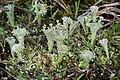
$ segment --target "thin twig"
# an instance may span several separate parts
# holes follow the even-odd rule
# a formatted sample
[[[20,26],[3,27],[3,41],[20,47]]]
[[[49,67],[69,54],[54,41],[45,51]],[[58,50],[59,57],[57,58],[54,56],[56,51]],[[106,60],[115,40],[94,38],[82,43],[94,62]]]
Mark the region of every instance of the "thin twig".
[[[63,1],[59,2],[58,0],[53,0],[58,4],[68,13],[67,7]],[[62,2],[62,3],[61,4],[61,2]]]
[[[104,0],[100,0],[96,2],[93,6],[95,6],[102,2]]]
[[[114,2],[116,3],[106,4],[105,4],[101,6],[99,6],[99,8],[106,7],[116,6],[120,5],[120,2]]]
[[[4,71],[16,80],[17,80],[19,79],[15,77],[6,70],[0,67],[0,69],[2,69]]]
[[[112,21],[108,23],[103,26],[104,29],[105,27],[112,24],[113,22]]]
[[[31,12],[31,11],[25,8],[22,8],[18,6],[15,6],[16,8],[27,12]]]

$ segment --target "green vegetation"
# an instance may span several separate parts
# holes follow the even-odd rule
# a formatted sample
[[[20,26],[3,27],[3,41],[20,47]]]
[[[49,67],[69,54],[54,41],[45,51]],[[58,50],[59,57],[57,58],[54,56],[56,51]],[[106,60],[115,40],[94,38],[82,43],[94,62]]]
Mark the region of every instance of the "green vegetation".
[[[8,1],[4,0],[0,2],[0,61],[0,79],[3,80],[119,80],[120,78],[120,8],[120,3],[114,0],[114,1],[104,0],[106,1],[100,0],[99,1],[93,0],[82,0],[84,1],[76,0],[22,0]],[[89,2],[93,2],[90,5]]]

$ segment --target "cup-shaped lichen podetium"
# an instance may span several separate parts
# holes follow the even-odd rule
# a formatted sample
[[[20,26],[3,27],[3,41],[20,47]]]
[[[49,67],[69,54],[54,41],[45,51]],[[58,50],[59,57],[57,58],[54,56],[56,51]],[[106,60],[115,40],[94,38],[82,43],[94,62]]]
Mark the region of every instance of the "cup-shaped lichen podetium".
[[[68,50],[68,47],[67,46],[62,44],[63,45],[57,45],[58,54],[59,58],[59,62],[61,62],[62,59],[66,52],[67,54]]]
[[[93,22],[96,22],[97,15],[98,9],[98,7],[96,6],[92,6],[90,7],[92,18]]]
[[[79,21],[82,26],[85,33],[86,35],[86,30],[85,26],[86,28],[85,23],[85,16],[79,16],[78,19],[77,17],[78,23]]]
[[[3,8],[7,8],[9,10],[7,11],[6,12],[8,20],[7,23],[13,26],[14,26],[14,9],[15,5],[11,4],[8,5]]]
[[[11,49],[12,54],[15,53],[17,53],[18,59],[21,60],[23,59],[22,52],[24,48],[24,46],[20,43],[16,44],[14,44]]]
[[[53,48],[53,44],[54,46],[53,42],[54,40],[52,39],[56,38],[54,36],[54,32],[53,28],[49,28],[45,29],[46,27],[46,25],[44,25],[42,30],[46,36],[48,41],[47,43],[49,52],[51,52]],[[52,26],[51,23],[50,25]]]
[[[88,50],[83,50],[85,51],[81,52],[81,56],[84,60],[85,61],[88,63],[95,57],[92,52]]]
[[[43,4],[38,1],[40,0],[35,0],[33,4],[32,5],[32,9],[30,9],[34,11],[36,15],[35,18],[32,23],[36,21],[37,19],[38,24],[41,23],[41,19],[47,12],[47,6],[48,8],[47,4]]]
[[[7,41],[9,45],[11,50],[11,54],[13,59],[15,58],[14,55],[14,53],[12,51],[12,47],[15,43],[16,39],[13,37],[8,37],[4,40]]]
[[[24,38],[28,33],[28,31],[24,28],[19,28],[18,26],[16,30],[15,28],[12,32],[15,37],[16,35],[16,37],[19,42],[19,43],[23,44],[24,47]]]
[[[89,27],[92,34],[91,37],[91,43],[93,46],[96,36],[97,32],[102,26],[102,24],[100,23],[87,23],[85,24]]]
[[[68,38],[68,36],[72,35],[72,34],[77,26],[79,25],[77,21],[73,21],[70,17],[64,17],[62,18],[63,22],[63,26],[62,24],[63,28],[64,33],[62,33],[66,35],[66,38]]]
[[[107,43],[108,45],[108,39],[103,39],[99,41],[99,42],[104,49],[105,50],[108,62],[109,62],[109,56],[108,47]]]
[[[12,32],[14,36],[15,35],[19,43],[18,44],[14,44],[11,49],[12,53],[17,53],[18,58],[21,60],[22,60],[22,54],[21,54],[24,48],[24,38],[28,33],[28,31],[24,28],[16,28],[18,29],[14,29]]]

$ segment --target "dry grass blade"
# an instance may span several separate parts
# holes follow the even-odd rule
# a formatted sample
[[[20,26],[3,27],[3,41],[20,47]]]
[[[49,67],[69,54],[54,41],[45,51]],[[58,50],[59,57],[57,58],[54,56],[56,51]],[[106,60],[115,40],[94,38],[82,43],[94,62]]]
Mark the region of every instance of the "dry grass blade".
[[[109,4],[105,4],[101,6],[100,5],[100,9],[102,7],[108,7],[115,6],[119,6],[120,4],[120,2],[117,2]]]
[[[18,78],[14,76],[6,70],[2,68],[0,68],[2,70],[12,77],[16,80],[18,80]]]
[[[120,9],[119,9],[115,7],[107,7],[103,9],[98,12],[97,15],[100,15],[104,13],[111,12],[113,11],[114,12],[120,13]]]
[[[66,4],[62,1],[64,0],[57,1],[59,0],[53,0],[58,4],[68,13],[67,7]]]
[[[0,4],[5,4],[14,3],[18,0],[0,0]]]

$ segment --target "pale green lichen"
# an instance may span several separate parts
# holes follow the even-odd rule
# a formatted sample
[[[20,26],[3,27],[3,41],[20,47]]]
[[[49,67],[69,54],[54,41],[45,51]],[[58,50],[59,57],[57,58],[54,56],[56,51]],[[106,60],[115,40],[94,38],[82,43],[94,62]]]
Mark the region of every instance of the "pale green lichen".
[[[94,58],[95,58],[95,57],[92,52],[88,50],[83,50],[85,51],[81,52],[81,56],[84,60],[85,61],[88,63]]]
[[[11,4],[8,5],[4,7],[7,8],[9,11],[6,12],[8,20],[7,23],[13,26],[14,26],[14,9],[15,5]]]
[[[78,22],[80,22],[82,26],[85,33],[86,33],[86,29],[85,22],[85,16],[80,16],[77,18]]]
[[[6,40],[9,44],[11,49],[11,53],[14,60],[14,53],[17,53],[17,55],[20,61],[21,59],[22,61],[22,52],[24,49],[24,38],[28,33],[28,31],[24,28],[16,28],[18,29],[14,29],[12,32],[13,34],[17,39],[19,43],[17,43],[19,44],[15,43],[15,38],[14,37],[10,37],[6,38]]]
[[[46,28],[46,26],[43,26],[43,31],[45,34],[47,38],[48,42],[48,46],[49,52],[51,52],[53,48],[53,42],[55,41],[57,45],[57,49],[58,53],[59,61],[60,62],[65,54],[66,53],[68,52],[68,46],[64,44],[64,40],[67,39],[68,39],[69,36],[72,35],[73,32],[78,25],[78,22],[77,21],[73,21],[70,17],[63,17],[62,20],[63,20],[63,24],[58,21],[60,20],[56,20],[57,23],[54,27],[51,23],[50,26],[51,27]]]
[[[41,17],[45,15],[47,12],[47,6],[48,8],[47,4],[40,3],[38,0],[35,0],[33,4],[32,5],[32,9],[30,10],[34,11],[36,16],[35,17],[35,18],[32,23],[36,21],[36,19],[38,23],[41,23]]]
[[[99,42],[104,49],[106,53],[107,59],[109,62],[109,56],[108,47],[107,43],[108,45],[108,39],[103,39],[99,41]]]
[[[97,31],[102,27],[101,23],[96,23],[98,22],[94,23],[87,23],[85,24],[89,27],[92,34],[91,37],[91,44],[93,45],[96,37]]]
[[[24,38],[26,34],[27,36],[28,32],[25,28],[19,28],[18,26],[16,30],[15,28],[12,32],[15,37],[16,35],[16,37],[19,42],[19,43],[24,44]]]
[[[98,21],[96,20],[97,16],[98,8],[97,6],[92,6],[90,7],[92,18],[93,22],[94,22]]]
[[[98,8],[97,6],[92,6],[90,7],[91,13],[90,15],[82,16],[81,15],[77,18],[78,20],[78,22],[80,22],[82,26],[85,33],[89,32],[88,31],[88,28],[90,28],[91,34],[91,41],[92,47],[96,38],[97,32],[101,27],[102,29],[102,21],[103,17],[99,16],[97,16]]]
[[[16,39],[13,37],[8,37],[4,40],[7,41],[10,46],[12,58],[14,59],[14,53],[12,52],[12,48],[15,43]]]

